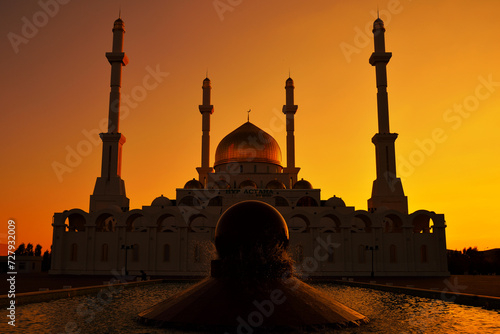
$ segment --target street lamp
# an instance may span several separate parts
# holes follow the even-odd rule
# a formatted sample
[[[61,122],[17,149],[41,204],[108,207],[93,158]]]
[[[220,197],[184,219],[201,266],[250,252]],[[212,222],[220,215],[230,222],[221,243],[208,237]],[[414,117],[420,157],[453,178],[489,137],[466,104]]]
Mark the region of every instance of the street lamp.
[[[127,261],[127,257],[128,251],[129,249],[133,249],[135,247],[132,245],[121,245],[121,249],[124,249],[125,251],[125,272],[126,276],[128,276]]]
[[[371,272],[371,277],[374,277],[374,250],[378,250],[378,245],[374,245],[376,246],[365,246],[365,249],[371,251],[371,265],[372,263]]]

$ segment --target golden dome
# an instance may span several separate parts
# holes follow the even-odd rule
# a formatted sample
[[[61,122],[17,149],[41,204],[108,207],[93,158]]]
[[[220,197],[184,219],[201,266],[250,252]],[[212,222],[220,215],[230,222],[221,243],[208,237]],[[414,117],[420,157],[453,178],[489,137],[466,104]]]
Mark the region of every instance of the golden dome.
[[[276,164],[281,166],[281,151],[277,142],[273,137],[250,122],[246,122],[241,126],[222,139],[216,150],[214,167],[222,164],[236,162],[255,162]]]

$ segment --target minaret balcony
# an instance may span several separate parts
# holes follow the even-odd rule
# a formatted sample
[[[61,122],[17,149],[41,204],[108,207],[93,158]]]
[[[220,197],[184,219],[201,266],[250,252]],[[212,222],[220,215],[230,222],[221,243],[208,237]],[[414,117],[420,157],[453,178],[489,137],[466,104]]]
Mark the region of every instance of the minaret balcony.
[[[373,66],[377,63],[381,63],[379,62],[385,63],[387,64],[392,56],[392,52],[373,52],[370,58],[369,59],[369,63]]]

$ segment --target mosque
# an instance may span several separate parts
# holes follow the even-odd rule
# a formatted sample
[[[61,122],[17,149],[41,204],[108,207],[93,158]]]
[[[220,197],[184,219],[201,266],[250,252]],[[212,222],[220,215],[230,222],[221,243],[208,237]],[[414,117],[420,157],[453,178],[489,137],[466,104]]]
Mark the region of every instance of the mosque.
[[[368,61],[376,70],[378,121],[378,132],[372,138],[376,155],[376,176],[367,210],[356,209],[335,196],[325,200],[321,199],[320,189],[298,176],[300,169],[295,164],[294,116],[298,109],[294,99],[294,81],[289,77],[285,84],[286,103],[283,107],[283,115],[286,119],[286,166],[282,160],[282,153],[276,139],[251,122],[246,122],[223,138],[216,148],[214,165],[210,165],[210,118],[215,109],[211,103],[211,81],[207,78],[203,80],[201,114],[202,121],[201,166],[197,168],[198,177],[186,182],[183,188],[176,189],[176,199],[169,199],[162,195],[140,209],[130,209],[121,172],[122,148],[126,138],[119,132],[121,69],[129,62],[123,50],[124,24],[120,18],[114,22],[112,52],[106,53],[111,69],[111,87],[109,108],[108,131],[100,134],[103,144],[101,174],[97,179],[88,212],[81,209],[73,209],[54,214],[51,274],[71,274],[106,275],[115,270],[125,270],[135,275],[142,270],[149,275],[190,276],[206,276],[216,255],[213,243],[216,224],[221,214],[232,205],[243,200],[259,200],[273,205],[285,218],[290,232],[290,253],[299,268],[311,276],[448,276],[444,215],[423,209],[409,214],[407,200],[400,179],[396,176],[395,141],[398,135],[390,132],[389,123],[386,66],[393,54],[385,50],[384,23],[378,18],[373,24],[375,50]]]

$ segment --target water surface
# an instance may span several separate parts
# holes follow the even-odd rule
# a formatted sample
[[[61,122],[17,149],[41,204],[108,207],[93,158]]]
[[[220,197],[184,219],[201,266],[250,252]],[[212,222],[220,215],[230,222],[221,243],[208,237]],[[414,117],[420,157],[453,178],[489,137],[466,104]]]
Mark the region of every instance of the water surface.
[[[154,328],[140,324],[135,321],[137,314],[169,296],[188,287],[193,283],[163,283],[163,284],[143,286],[120,291],[108,290],[96,295],[81,296],[42,303],[19,306],[16,311],[16,328],[7,325],[4,318],[0,327],[2,333],[133,333],[147,334],[166,333],[175,334],[187,332]],[[349,307],[369,317],[372,321],[364,326],[338,331],[322,331],[322,333],[495,333],[500,333],[500,312],[475,307],[460,305],[442,301],[362,288],[327,284],[314,284],[315,287]],[[228,333],[237,333],[236,328]]]

